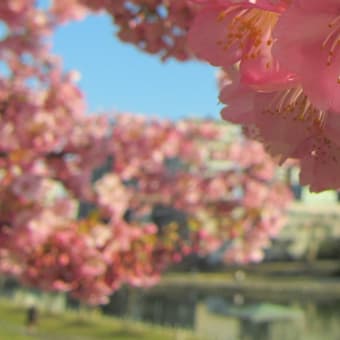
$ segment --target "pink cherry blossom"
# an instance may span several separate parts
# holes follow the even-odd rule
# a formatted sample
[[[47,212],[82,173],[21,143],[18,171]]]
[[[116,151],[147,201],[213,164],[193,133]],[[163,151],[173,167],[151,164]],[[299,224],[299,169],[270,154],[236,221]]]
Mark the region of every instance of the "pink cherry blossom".
[[[253,2],[243,1],[234,2],[228,1],[200,1],[198,2],[205,5],[197,15],[191,27],[189,35],[189,42],[191,47],[199,58],[205,59],[214,65],[227,68],[237,62],[240,62],[240,72],[243,81],[262,90],[268,87],[286,86],[287,83],[295,82],[295,75],[283,69],[275,58],[273,58],[271,50],[274,43],[272,32],[279,18],[281,13],[287,6],[285,1],[279,2],[275,4],[266,1],[254,4]]]
[[[301,183],[309,185],[312,191],[318,191],[340,187],[340,178],[337,174],[339,152],[338,123],[337,113],[330,111],[322,111],[313,106],[308,98],[300,87],[269,93],[262,93],[256,92],[249,87],[236,81],[231,85],[226,85],[222,90],[220,100],[229,105],[223,109],[222,116],[226,119],[244,125],[249,136],[257,139],[265,144],[266,150],[282,163],[289,158],[295,158],[301,161]]]
[[[274,47],[274,54],[281,64],[297,75],[301,82],[303,88],[312,103],[320,110],[331,110],[337,112],[340,110],[339,91],[339,66],[338,42],[340,29],[339,20],[339,14],[340,6],[338,2],[333,0],[320,2],[314,1],[293,1],[291,5],[281,17],[274,31],[275,38],[278,42]]]

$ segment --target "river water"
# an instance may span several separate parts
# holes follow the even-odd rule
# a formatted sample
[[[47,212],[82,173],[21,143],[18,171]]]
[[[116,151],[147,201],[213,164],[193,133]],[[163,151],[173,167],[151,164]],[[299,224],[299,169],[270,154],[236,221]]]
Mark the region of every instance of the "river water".
[[[127,315],[131,318],[162,325],[187,328],[192,330],[203,339],[216,340],[340,340],[340,298],[327,296],[327,298],[300,295],[284,296],[278,291],[276,296],[272,291],[268,298],[262,295],[257,298],[255,294],[249,295],[226,290],[221,293],[206,293],[199,290],[183,288],[170,289],[169,287],[165,290],[153,289],[146,291],[138,290],[122,291],[114,296],[111,304],[106,307],[106,312],[118,315]]]

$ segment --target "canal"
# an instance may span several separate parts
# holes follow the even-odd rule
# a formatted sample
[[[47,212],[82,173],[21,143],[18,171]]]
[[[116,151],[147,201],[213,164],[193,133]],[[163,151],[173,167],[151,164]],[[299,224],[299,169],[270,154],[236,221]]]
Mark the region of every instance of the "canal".
[[[111,304],[105,307],[105,312],[121,316],[127,314],[129,318],[174,327],[181,327],[191,329],[203,339],[218,340],[340,340],[340,278],[336,276],[321,277],[302,274],[278,276],[247,273],[239,270],[231,274],[175,274],[167,276],[158,286],[147,290],[122,290],[113,297]]]

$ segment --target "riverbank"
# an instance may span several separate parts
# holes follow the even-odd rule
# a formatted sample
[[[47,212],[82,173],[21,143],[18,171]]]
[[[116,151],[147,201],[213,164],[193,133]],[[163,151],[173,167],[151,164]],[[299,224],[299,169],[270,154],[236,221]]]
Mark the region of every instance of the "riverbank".
[[[192,332],[180,329],[168,328],[115,318],[102,315],[97,311],[90,312],[86,311],[75,312],[73,311],[66,311],[61,314],[49,313],[40,311],[36,327],[29,331],[25,325],[26,309],[21,306],[15,305],[8,300],[1,299],[0,302],[0,340],[27,340],[31,339],[48,340],[126,340],[199,340]]]
[[[340,300],[340,288],[339,261],[323,261],[312,264],[295,263],[283,264],[263,264],[259,266],[249,266],[242,269],[235,269],[222,273],[173,273],[165,275],[159,285],[153,288],[149,293],[156,294],[160,294],[171,291],[172,294],[179,295],[194,291],[198,294],[218,294],[224,296],[232,296],[236,294],[241,294],[245,297],[257,299],[269,298],[275,301],[283,301],[288,299],[303,300],[310,298],[317,301]]]

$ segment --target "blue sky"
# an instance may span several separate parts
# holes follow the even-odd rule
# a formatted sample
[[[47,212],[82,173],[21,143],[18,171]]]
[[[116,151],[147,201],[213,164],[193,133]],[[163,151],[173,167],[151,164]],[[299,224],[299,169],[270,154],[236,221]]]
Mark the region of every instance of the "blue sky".
[[[140,52],[134,47],[120,42],[114,35],[114,28],[109,17],[103,15],[90,17],[83,21],[70,24],[60,27],[53,38],[54,51],[63,57],[65,69],[76,69],[81,72],[82,78],[79,84],[86,96],[90,112],[107,112],[115,110],[121,112],[138,113],[164,117],[170,119],[178,119],[182,117],[208,117],[219,118],[220,105],[218,105],[215,77],[216,69],[206,64],[197,62],[189,62],[183,63],[172,61],[161,63],[157,57],[148,55]],[[329,200],[328,196],[334,193],[326,192],[321,194],[309,194],[310,200],[326,197],[325,202],[334,201],[333,195]],[[48,0],[39,0],[44,4]]]
[[[79,84],[86,95],[90,112],[99,111],[113,111],[139,113],[165,117],[169,119],[176,119],[189,116],[210,117],[218,118],[220,109],[217,98],[217,90],[215,82],[215,69],[207,64],[196,62],[180,63],[172,60],[165,63],[160,62],[157,57],[148,55],[139,51],[133,46],[121,43],[114,35],[114,28],[109,17],[103,15],[90,17],[85,20],[62,26],[57,31],[53,41],[54,51],[63,57],[65,69],[78,69],[82,76]]]

